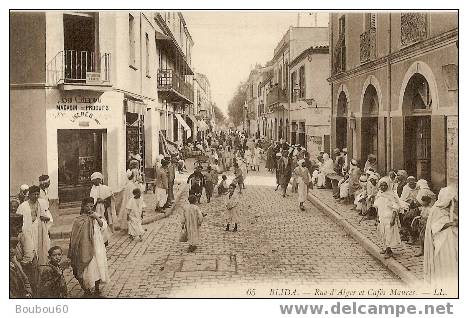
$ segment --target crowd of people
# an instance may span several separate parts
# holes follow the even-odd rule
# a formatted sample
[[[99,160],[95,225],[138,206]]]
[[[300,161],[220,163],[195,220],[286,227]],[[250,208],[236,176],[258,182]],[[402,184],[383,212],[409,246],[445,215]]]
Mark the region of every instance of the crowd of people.
[[[424,269],[425,281],[435,286],[455,286],[458,276],[458,200],[456,187],[452,185],[441,189],[438,196],[432,191],[427,180],[423,179],[418,180],[413,176],[409,176],[405,170],[398,170],[392,169],[387,173],[380,175],[377,168],[377,157],[371,153],[362,167],[356,159],[348,160],[347,149],[334,149],[334,161],[327,153],[322,153],[316,158],[312,174],[312,186],[331,189],[335,199],[343,204],[353,204],[353,208],[361,217],[360,222],[364,220],[374,220],[376,227],[376,231],[381,239],[382,253],[386,259],[394,256],[394,249],[400,247],[403,241],[411,245],[420,245],[420,250],[414,257],[424,256]]]
[[[225,231],[237,232],[241,225],[242,197],[246,187],[245,182],[250,171],[259,171],[261,160],[265,160],[265,170],[276,175],[276,191],[280,189],[282,197],[288,197],[287,190],[291,184],[291,193],[297,193],[299,209],[304,211],[310,188],[331,189],[334,198],[344,204],[351,204],[363,220],[373,220],[382,242],[382,252],[385,258],[394,257],[393,250],[405,241],[409,244],[419,244],[421,249],[417,256],[424,256],[425,280],[434,285],[456,282],[458,275],[458,199],[456,189],[451,186],[441,189],[437,198],[426,180],[409,176],[405,170],[391,170],[383,176],[378,173],[376,155],[370,154],[362,167],[356,159],[348,159],[347,148],[334,150],[334,160],[323,151],[314,159],[302,145],[290,145],[283,139],[277,142],[251,138],[238,131],[212,133],[201,147],[193,171],[188,177],[189,191],[188,204],[183,205],[180,214],[181,231],[180,242],[188,242],[188,253],[194,252],[199,242],[199,233],[204,216],[200,205],[204,190],[207,204],[214,198],[221,198],[226,217]],[[39,177],[39,186],[20,185],[19,194],[10,199],[10,298],[42,297],[59,298],[68,297],[63,271],[69,264],[86,297],[101,297],[101,284],[109,282],[106,248],[113,232],[122,230],[133,240],[143,241],[144,231],[142,222],[146,208],[143,193],[147,189],[138,158],[130,158],[120,204],[116,203],[116,197],[111,188],[103,183],[105,177],[99,172],[93,173],[90,178],[92,185],[89,195],[82,199],[80,213],[73,222],[68,251],[68,261],[63,259],[62,247],[51,245],[49,230],[54,221],[49,209],[48,188],[51,180],[45,174]],[[154,170],[155,211],[163,212],[174,204],[174,186],[176,169],[181,173],[187,171],[182,153],[158,157]],[[233,177],[228,184],[228,175]]]

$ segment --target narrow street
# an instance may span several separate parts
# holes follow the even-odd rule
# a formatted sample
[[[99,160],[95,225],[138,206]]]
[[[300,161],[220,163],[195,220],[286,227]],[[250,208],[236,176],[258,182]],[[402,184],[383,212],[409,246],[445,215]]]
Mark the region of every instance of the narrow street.
[[[194,254],[186,253],[187,243],[178,242],[180,226],[178,208],[170,217],[145,226],[147,232],[143,242],[133,242],[122,234],[115,234],[110,244],[108,253],[111,281],[104,289],[104,296],[129,298],[136,297],[280,297],[318,297],[315,290],[316,286],[353,286],[363,283],[384,286],[402,286],[400,280],[385,268],[329,218],[310,204],[306,203],[307,210],[303,212],[298,209],[296,194],[290,194],[286,199],[274,190],[275,176],[267,172],[249,172],[246,182],[247,190],[243,193],[242,222],[237,233],[224,231],[224,219],[223,198],[216,197],[208,204],[203,196],[201,207],[206,216],[201,229],[201,243]],[[72,297],[81,297],[82,291],[68,269],[67,280]],[[185,204],[188,194],[186,190],[179,204]]]

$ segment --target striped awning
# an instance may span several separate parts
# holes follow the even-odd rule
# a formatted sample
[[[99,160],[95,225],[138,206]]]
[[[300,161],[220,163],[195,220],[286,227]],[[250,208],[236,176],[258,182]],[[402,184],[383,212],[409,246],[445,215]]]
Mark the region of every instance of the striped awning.
[[[190,138],[192,134],[190,126],[187,124],[180,114],[176,113],[175,114],[175,115],[177,119],[181,124],[183,126],[187,133],[187,138]]]

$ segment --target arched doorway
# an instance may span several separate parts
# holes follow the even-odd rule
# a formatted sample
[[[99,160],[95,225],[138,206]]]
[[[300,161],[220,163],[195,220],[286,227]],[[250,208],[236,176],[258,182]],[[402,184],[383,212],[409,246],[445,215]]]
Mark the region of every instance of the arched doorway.
[[[402,111],[404,118],[404,154],[405,170],[411,175],[431,181],[431,126],[432,98],[428,83],[425,77],[419,73],[415,73],[410,79],[405,89],[402,106]]]
[[[378,150],[378,122],[379,104],[378,97],[376,89],[373,85],[368,85],[364,94],[363,101],[362,109],[361,130],[361,157],[364,162],[369,154],[373,154],[379,157]]]
[[[347,148],[347,131],[348,127],[347,122],[347,112],[348,114],[347,106],[348,102],[347,99],[346,94],[342,91],[339,96],[337,106],[336,116],[335,135],[335,147],[340,149]]]

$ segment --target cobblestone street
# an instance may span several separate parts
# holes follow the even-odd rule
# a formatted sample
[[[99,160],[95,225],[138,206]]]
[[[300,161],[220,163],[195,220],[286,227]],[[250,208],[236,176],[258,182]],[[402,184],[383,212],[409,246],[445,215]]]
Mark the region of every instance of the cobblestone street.
[[[403,287],[401,281],[385,268],[330,219],[307,202],[305,212],[299,211],[296,195],[289,193],[288,197],[282,198],[279,192],[274,191],[274,176],[265,172],[250,172],[246,180],[247,190],[243,193],[242,220],[237,233],[224,231],[224,219],[223,198],[216,197],[209,203],[202,197],[201,208],[207,215],[201,228],[200,244],[195,253],[187,253],[187,243],[178,242],[180,226],[178,206],[171,216],[146,226],[147,231],[143,242],[134,242],[122,234],[114,234],[108,249],[108,255],[111,279],[104,289],[105,297],[218,297],[279,297],[283,296],[312,297],[327,296],[318,294],[315,287],[335,285],[340,288],[354,286],[364,283]],[[67,270],[68,285],[73,297],[81,297],[82,291],[69,270]],[[185,204],[188,193],[186,188],[179,204]]]

